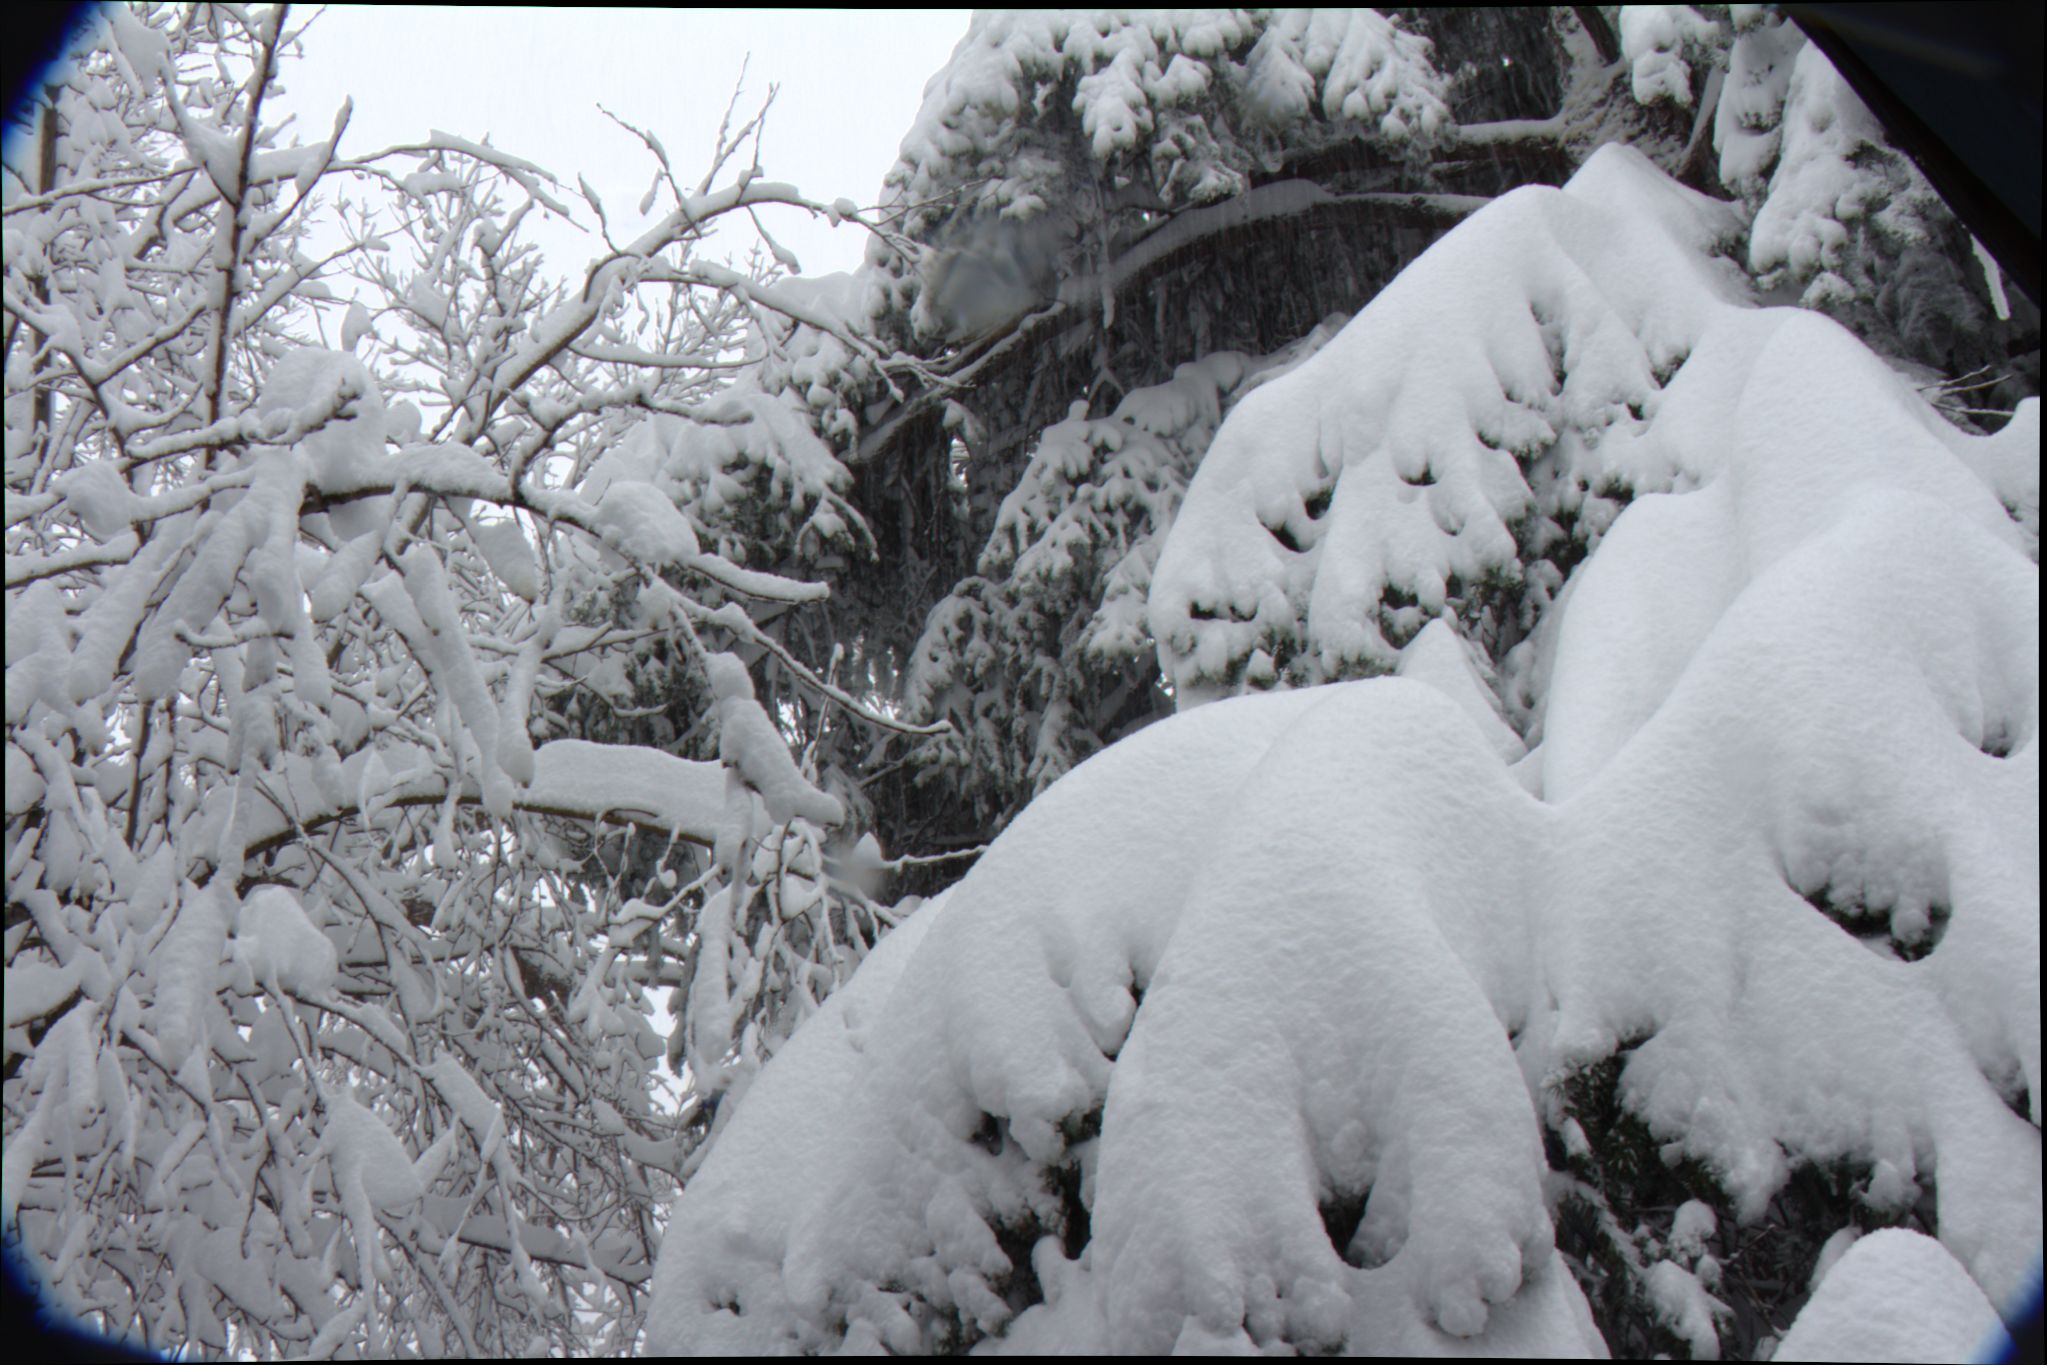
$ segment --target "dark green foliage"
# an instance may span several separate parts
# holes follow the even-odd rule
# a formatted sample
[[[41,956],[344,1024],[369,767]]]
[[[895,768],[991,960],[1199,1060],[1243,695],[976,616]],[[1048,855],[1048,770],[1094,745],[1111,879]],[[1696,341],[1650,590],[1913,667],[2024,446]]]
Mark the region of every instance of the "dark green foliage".
[[[1712,1208],[1718,1225],[1704,1246],[1719,1274],[1707,1288],[1729,1311],[1717,1321],[1723,1358],[1750,1359],[1786,1331],[1806,1302],[1824,1243],[1842,1228],[1901,1227],[1935,1236],[1936,1189],[1932,1176],[1921,1172],[1918,1197],[1906,1209],[1881,1209],[1867,1200],[1871,1171],[1864,1165],[1794,1161],[1789,1178],[1757,1220],[1739,1223],[1731,1201],[1711,1171],[1691,1159],[1675,1159],[1621,1099],[1621,1078],[1639,1039],[1565,1079],[1556,1089],[1562,1116],[1579,1124],[1590,1151],[1571,1157],[1559,1126],[1545,1127],[1545,1147],[1558,1181],[1554,1213],[1557,1245],[1587,1296],[1596,1322],[1616,1359],[1689,1355],[1688,1347],[1659,1320],[1644,1290],[1643,1275],[1650,1263],[1670,1256],[1669,1236],[1679,1206],[1696,1199]]]
[[[1331,1245],[1346,1262],[1354,1266],[1363,1264],[1355,1252],[1353,1243],[1369,1202],[1370,1192],[1369,1188],[1361,1191],[1332,1191],[1318,1203],[1318,1210]]]
[[[1874,951],[1910,962],[1920,961],[1933,951],[1945,933],[1952,914],[1951,907],[1936,902],[1919,912],[1870,908],[1855,896],[1837,893],[1831,888],[1823,888],[1804,897],[1823,916]]]

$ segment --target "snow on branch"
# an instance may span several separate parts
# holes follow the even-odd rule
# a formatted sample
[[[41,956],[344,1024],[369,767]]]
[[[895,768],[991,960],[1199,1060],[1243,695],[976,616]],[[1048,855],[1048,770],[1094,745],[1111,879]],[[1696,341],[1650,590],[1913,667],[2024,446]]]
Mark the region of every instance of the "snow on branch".
[[[1704,253],[1735,230],[1724,207],[1660,181],[1632,152],[1603,150],[1564,190],[1530,187],[1512,193],[1455,230],[1371,302],[1354,325],[1310,363],[1246,399],[1246,417],[1211,448],[1161,556],[1148,611],[1163,660],[1183,700],[1286,677],[1307,682],[1389,669],[1426,621],[1445,612],[1494,613],[1489,644],[1499,656],[1521,638],[1562,583],[1544,561],[1560,543],[1596,544],[1625,490],[1669,487],[1683,472],[1661,448],[1629,439],[1731,284]],[[1626,217],[1587,205],[1593,196],[1641,201]],[[1506,593],[1528,601],[1509,610],[1493,600]],[[1321,377],[1338,372],[1357,378],[1340,388]]]
[[[724,815],[724,776],[718,764],[687,760],[647,747],[561,739],[534,748],[534,778],[511,797],[514,809],[568,819],[629,824],[663,838],[682,839],[708,848],[714,841]],[[363,816],[363,805],[328,803],[310,768],[292,767],[264,801],[236,812],[243,823],[234,835],[246,858],[261,856],[290,841],[320,833],[327,826]],[[452,788],[441,774],[425,773],[384,786],[368,802],[376,810],[445,806]],[[358,788],[375,754],[364,750],[339,765],[341,790]],[[485,798],[472,780],[452,790],[455,802],[477,806]],[[195,833],[202,848],[220,839],[224,811],[210,824],[201,824]],[[202,885],[211,873],[203,863],[189,874]]]

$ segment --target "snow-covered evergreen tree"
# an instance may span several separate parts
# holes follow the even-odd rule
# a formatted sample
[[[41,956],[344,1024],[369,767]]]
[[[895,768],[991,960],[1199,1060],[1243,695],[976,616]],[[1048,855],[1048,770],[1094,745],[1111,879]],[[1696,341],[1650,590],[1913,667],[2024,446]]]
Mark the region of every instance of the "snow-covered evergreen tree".
[[[898,929],[766,1070],[676,1210],[658,1269],[649,1341],[657,1350],[1251,1350],[1526,1353],[1819,1351],[1873,1297],[1935,1354],[1977,1350],[2036,1267],[2042,1229],[2039,1128],[2037,399],[1994,436],[1962,432],[1852,335],[1811,311],[1757,307],[1738,263],[1739,211],[1675,184],[1637,152],[1605,148],[1562,188],[1518,190],[1454,229],[1314,355],[1249,393],[1222,424],[1159,554],[1149,606],[1183,713],[1109,748],[1035,799],[965,879]],[[1545,607],[1498,677],[1471,617],[1443,611],[1454,585],[1536,579],[1514,527],[1594,511],[1603,533],[1537,583]],[[1262,651],[1274,673],[1340,674],[1351,661],[1400,676],[1197,704],[1252,680]]]
[[[1155,719],[1160,710],[1157,663],[1143,608],[1162,537],[1227,407],[1320,347],[1331,327],[1266,358],[1219,351],[1183,366],[1168,383],[1130,393],[1106,418],[1088,418],[1081,402],[1074,417],[1044,430],[1016,488],[1005,498],[975,571],[933,609],[907,674],[907,700],[916,713],[945,718],[950,728],[923,745],[918,760],[950,790],[974,803],[978,818],[992,828],[1106,741]]]

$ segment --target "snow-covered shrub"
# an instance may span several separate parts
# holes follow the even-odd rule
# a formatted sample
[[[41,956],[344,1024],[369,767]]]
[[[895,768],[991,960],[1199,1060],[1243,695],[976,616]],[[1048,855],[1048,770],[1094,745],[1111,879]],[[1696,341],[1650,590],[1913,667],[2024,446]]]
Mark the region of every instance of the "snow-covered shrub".
[[[765,1069],[679,1203],[656,1272],[648,1344],[660,1351],[1011,1349],[1578,1353],[1810,1342],[1878,1282],[1920,1321],[1981,1325],[2031,1274],[2040,1245],[2037,538],[2007,508],[2038,503],[2038,402],[1991,438],[1957,432],[1848,332],[1809,311],[1756,308],[1714,249],[1727,213],[1621,148],[1603,150],[1562,190],[1524,190],[1477,214],[1308,361],[1247,397],[1226,420],[1163,550],[1151,598],[1184,713],[1106,749],[1034,800],[961,883],[902,925]],[[1452,582],[1530,572],[1513,525],[1619,471],[1633,495],[1545,588],[1526,655],[1490,679]],[[1833,1268],[1804,1323],[1783,1291],[1737,1323],[1747,1233],[1800,1187],[1812,1220],[1924,1230],[1874,1234]],[[1405,675],[1195,705],[1282,637],[1306,663],[1364,656]],[[1686,1192],[1659,1212],[1636,1199],[1658,1179]],[[1412,593],[1417,620],[1384,614],[1386,585]]]

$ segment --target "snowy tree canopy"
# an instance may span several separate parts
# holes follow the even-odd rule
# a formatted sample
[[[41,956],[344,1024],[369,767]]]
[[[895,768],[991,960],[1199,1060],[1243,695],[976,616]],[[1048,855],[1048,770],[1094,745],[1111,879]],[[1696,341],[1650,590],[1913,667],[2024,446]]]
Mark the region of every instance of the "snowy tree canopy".
[[[1848,333],[1809,312],[1753,307],[1737,272],[1714,256],[1728,210],[1675,185],[1633,152],[1605,149],[1561,190],[1520,190],[1456,229],[1314,357],[1255,392],[1224,423],[1163,549],[1151,604],[1173,667],[1219,677],[1298,580],[1318,646],[1387,649],[1406,677],[1204,705],[1109,749],[1036,800],[964,881],[898,931],[757,1082],[726,1138],[679,1200],[659,1268],[650,1340],[661,1350],[944,1349],[986,1340],[1011,1350],[1257,1349],[1574,1354],[1603,1350],[1581,1275],[1554,1247],[1571,1219],[1694,1355],[1717,1351],[1725,1248],[1809,1169],[1837,1177],[1836,1227],[1924,1220],[1913,1313],[1971,1323],[2024,1287],[2040,1247],[2037,540],[2005,504],[2037,505],[2038,402],[1993,437],[1960,434]],[[1580,459],[1644,476],[1528,644],[1533,751],[1501,745],[1485,664],[1443,626],[1390,634],[1368,608],[1393,561],[1426,607],[1453,570],[1479,577],[1539,464]],[[1631,1226],[1616,1213],[1628,1140],[1672,1166],[1696,1193],[1673,1218]],[[1850,1253],[1813,1311],[1827,1312],[1882,1260]],[[1589,434],[1559,460],[1556,429]],[[1418,352],[1414,309],[1436,320]]]
[[[1496,195],[1525,183],[1558,184],[1600,144],[1625,140],[1689,186],[1731,201],[1712,229],[1769,298],[1825,311],[1912,372],[1951,414],[1994,422],[2037,385],[2038,312],[2011,297],[1916,171],[1793,26],[1756,7],[1628,9],[1617,35],[1599,9],[1412,11],[1382,18],[1185,12],[1166,19],[1074,13],[983,16],[936,77],[883,194],[889,217],[865,270],[828,287],[836,317],[925,356],[925,368],[886,391],[872,363],[831,332],[796,325],[762,372],[765,384],[801,406],[853,475],[847,498],[871,536],[838,572],[835,605],[801,609],[775,628],[810,631],[807,654],[845,646],[849,673],[953,733],[914,741],[826,731],[819,760],[853,775],[857,816],[931,853],[985,841],[1050,781],[1111,741],[1170,712],[1176,668],[1158,669],[1139,601],[1214,422],[1377,294],[1439,235]],[[1582,375],[1568,405],[1519,405],[1550,429],[1482,434],[1554,447],[1522,491],[1434,490],[1430,507],[1467,502],[1454,555],[1389,544],[1392,560],[1350,593],[1394,620],[1342,623],[1343,641],[1306,640],[1304,580],[1261,607],[1261,640],[1220,663],[1228,687],[1366,676],[1390,668],[1400,640],[1447,611],[1499,667],[1627,497],[1663,476],[1572,453],[1605,422]],[[1374,55],[1375,91],[1405,113],[1396,128],[1330,114],[1320,95],[1291,120],[1259,114],[1258,51],[1299,53],[1301,90],[1341,87],[1341,50]],[[1415,343],[1384,342],[1403,375],[1428,375],[1434,325],[1415,322]],[[1166,76],[1184,58],[1211,73],[1200,92],[1182,93]],[[1324,582],[1331,624],[1355,603]],[[1186,176],[1196,164],[1219,169],[1201,195]],[[1653,365],[1624,387],[1637,396],[1661,380]],[[1503,279],[1519,267],[1505,258],[1484,267]],[[1088,127],[1122,129],[1098,148]]]
[[[1241,196],[1255,171],[1275,171],[1286,159],[1359,138],[1412,155],[1423,154],[1451,122],[1442,79],[1430,68],[1427,41],[1371,10],[1166,11],[1144,19],[1050,11],[981,14],[947,67],[932,81],[886,193],[905,210],[899,228],[914,241],[941,243],[938,255],[918,252],[919,268],[890,306],[914,302],[909,321],[918,332],[967,337],[1001,326],[1058,290],[1054,278],[1085,259],[1101,270],[1163,210]],[[1097,184],[1092,199],[1064,183],[1078,168],[1068,142],[1077,136]],[[880,242],[871,254],[885,266],[898,258]],[[1071,117],[1043,117],[1054,100],[1070,109]],[[1113,289],[1107,281],[1079,280],[1080,288]]]
[[[816,321],[797,293],[693,254],[712,223],[765,202],[816,207],[746,163],[755,123],[731,125],[700,185],[686,187],[651,136],[661,214],[567,285],[546,279],[520,225],[574,200],[550,174],[496,148],[444,133],[385,151],[350,152],[346,105],[321,141],[287,143],[265,111],[302,22],[287,9],[111,9],[96,18],[6,154],[6,1148],[0,1193],[9,1235],[60,1299],[96,1325],[150,1342],[232,1352],[510,1355],[629,1347],[638,1329],[660,1202],[709,1132],[716,1099],[843,978],[888,921],[877,907],[832,893],[825,841],[845,810],[806,776],[748,681],[748,665],[779,649],[753,618],[825,596],[827,586],[756,566],[772,535],[813,556],[856,533],[841,465],[787,409],[729,376],[777,303]],[[631,646],[657,636],[713,695],[714,757],[616,741],[594,717],[632,709]],[[786,652],[777,665],[835,704],[858,705]]]

